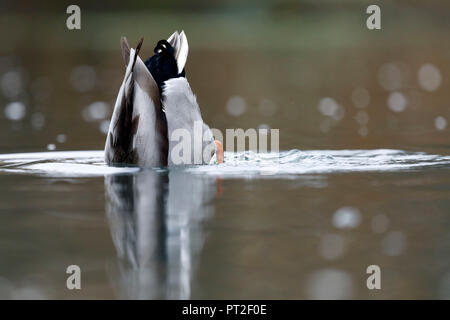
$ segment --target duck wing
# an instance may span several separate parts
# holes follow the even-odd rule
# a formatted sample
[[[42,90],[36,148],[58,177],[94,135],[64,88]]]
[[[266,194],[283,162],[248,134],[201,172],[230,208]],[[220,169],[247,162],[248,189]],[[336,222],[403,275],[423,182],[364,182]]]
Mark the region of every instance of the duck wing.
[[[181,77],[168,80],[164,83],[162,94],[162,103],[165,111],[167,122],[169,146],[168,161],[168,165],[193,164],[208,164],[215,153],[216,149],[213,135],[208,125],[203,122],[199,106],[195,97],[186,78]]]
[[[143,167],[162,166],[167,165],[167,157],[168,147],[166,118],[161,106],[158,86],[143,62],[138,55],[143,39],[139,43],[135,49],[129,47],[127,40],[124,36],[121,42],[124,61],[127,66],[124,78],[118,94],[105,144],[105,162],[109,165],[134,165]]]

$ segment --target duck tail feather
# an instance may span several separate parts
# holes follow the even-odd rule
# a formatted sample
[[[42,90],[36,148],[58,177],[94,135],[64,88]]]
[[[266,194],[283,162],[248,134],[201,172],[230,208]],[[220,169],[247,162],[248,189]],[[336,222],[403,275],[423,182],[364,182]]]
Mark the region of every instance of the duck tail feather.
[[[144,38],[142,36],[141,38],[137,46],[136,46],[133,62],[131,70],[133,70],[136,62],[137,57],[141,48]]]
[[[178,31],[175,31],[167,40],[171,46],[175,48],[175,42],[177,41],[178,37],[179,36]]]
[[[185,31],[182,31],[179,36],[179,48],[178,46],[176,61],[177,59],[178,73],[182,73],[186,63],[189,49],[187,38],[184,32]]]
[[[128,66],[130,58],[130,47],[127,40],[125,36],[124,35],[121,39],[121,46],[123,59],[126,67],[127,66]]]

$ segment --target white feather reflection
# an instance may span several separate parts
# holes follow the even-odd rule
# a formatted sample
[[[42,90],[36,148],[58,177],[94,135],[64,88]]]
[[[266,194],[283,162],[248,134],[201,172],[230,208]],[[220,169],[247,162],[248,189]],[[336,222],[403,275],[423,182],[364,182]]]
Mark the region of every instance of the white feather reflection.
[[[120,298],[143,299],[188,299],[191,295],[191,283],[195,266],[204,242],[204,234],[201,224],[214,213],[211,204],[216,191],[215,179],[192,176],[180,170],[173,170],[169,174],[152,171],[145,171],[135,175],[114,175],[105,177],[106,209],[112,237],[118,256],[118,274],[112,274],[111,279],[118,290]]]

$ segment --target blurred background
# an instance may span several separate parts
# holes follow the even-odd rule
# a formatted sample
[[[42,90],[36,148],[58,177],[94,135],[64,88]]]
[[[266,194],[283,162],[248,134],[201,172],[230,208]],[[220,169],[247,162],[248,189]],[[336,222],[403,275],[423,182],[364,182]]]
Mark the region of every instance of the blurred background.
[[[375,1],[381,8],[382,30],[366,29],[366,7],[374,1],[288,1],[206,1],[194,0],[187,3],[182,1],[110,1],[101,4],[78,0],[81,11],[81,30],[68,30],[66,26],[66,8],[72,2],[62,1],[2,1],[0,5],[0,152],[79,149],[102,149],[109,119],[124,72],[119,43],[120,36],[126,35],[132,45],[145,36],[142,59],[151,56],[156,42],[177,30],[184,29],[189,39],[190,50],[186,71],[192,87],[197,96],[206,122],[218,129],[267,127],[280,129],[280,149],[361,148],[397,148],[426,151],[430,148],[438,148],[440,152],[448,152],[448,123],[450,115],[448,83],[450,47],[448,37],[450,26],[448,1],[433,0]]]
[[[68,30],[66,25],[68,1],[0,1],[0,153],[64,150],[101,150],[124,70],[119,42],[124,34],[132,45],[145,36],[141,58],[151,56],[156,42],[177,30],[186,32],[190,49],[186,68],[187,76],[199,102],[205,122],[214,128],[280,128],[280,150],[389,148],[449,155],[450,105],[450,2],[445,0],[366,1],[362,0],[286,0],[240,1],[236,0],[146,1],[76,1],[81,9],[81,30]],[[41,177],[2,173],[0,187],[0,298],[269,298],[276,299],[315,298],[442,298],[450,298],[449,224],[450,192],[448,167],[402,172],[358,172],[275,177],[266,180],[244,176],[221,180],[170,172],[169,177],[152,174],[109,178],[87,178]],[[120,260],[131,246],[133,259],[148,247],[139,248],[128,229],[129,225],[149,227],[140,233],[140,239],[159,253],[147,269],[139,269]],[[83,267],[83,291],[67,291],[65,268],[72,263]],[[153,218],[169,229],[172,222],[162,219],[172,211],[191,222],[174,226],[175,237],[139,220]],[[382,266],[382,291],[367,291],[365,270],[370,263]],[[381,30],[366,29],[367,5],[378,4],[381,8]],[[169,192],[166,212],[149,200],[136,208],[129,204],[150,199],[160,205],[159,191]]]

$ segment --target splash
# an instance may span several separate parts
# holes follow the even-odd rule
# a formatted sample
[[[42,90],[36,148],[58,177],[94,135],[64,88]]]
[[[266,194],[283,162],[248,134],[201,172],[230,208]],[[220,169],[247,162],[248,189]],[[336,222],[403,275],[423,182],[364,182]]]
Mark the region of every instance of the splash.
[[[327,174],[351,172],[389,172],[419,170],[427,168],[450,168],[450,156],[437,155],[420,152],[410,152],[399,150],[386,149],[366,150],[311,150],[303,151],[294,149],[277,153],[256,153],[247,151],[238,153],[225,152],[225,163],[218,165],[192,166],[169,168],[156,168],[151,170],[163,171],[168,170],[183,170],[192,174],[219,176],[224,178],[255,177],[291,177],[296,175],[313,174]],[[62,151],[60,152],[47,152],[6,154],[0,155],[0,172],[7,173],[17,173],[50,176],[67,176],[71,177],[100,176],[131,173],[136,173],[144,169],[132,167],[112,167],[106,166],[103,160],[103,151]]]

